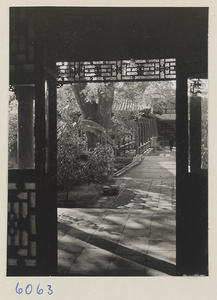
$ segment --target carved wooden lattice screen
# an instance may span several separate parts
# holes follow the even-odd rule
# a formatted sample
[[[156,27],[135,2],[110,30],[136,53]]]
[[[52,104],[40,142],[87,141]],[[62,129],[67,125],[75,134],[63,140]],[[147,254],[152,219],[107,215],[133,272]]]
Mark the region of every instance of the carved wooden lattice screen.
[[[57,82],[59,86],[63,85],[64,83],[83,82],[97,82],[120,81],[164,80],[172,80],[176,79],[176,59],[172,58],[167,58],[165,59],[142,59],[138,60],[130,59],[132,60],[106,61],[97,61],[75,62],[57,62]]]
[[[28,274],[30,267],[36,267],[36,201],[35,197],[36,195],[34,179],[34,170],[25,170],[24,172],[20,170],[9,170],[8,197],[8,265],[8,276],[11,273],[15,274],[14,269],[18,272],[23,271]]]

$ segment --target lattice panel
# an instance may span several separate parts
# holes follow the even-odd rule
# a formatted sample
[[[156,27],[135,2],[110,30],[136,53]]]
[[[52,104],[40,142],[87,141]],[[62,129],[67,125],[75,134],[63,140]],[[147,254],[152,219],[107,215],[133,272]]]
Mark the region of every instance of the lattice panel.
[[[25,266],[27,267],[36,266],[36,210],[35,187],[35,183],[25,183],[23,184],[9,183],[8,192],[8,266],[16,266],[21,267]]]
[[[60,86],[65,83],[82,82],[101,82],[114,81],[151,80],[155,80],[176,79],[176,59],[148,59],[146,60],[133,60],[111,61],[68,62],[57,62],[57,81]]]

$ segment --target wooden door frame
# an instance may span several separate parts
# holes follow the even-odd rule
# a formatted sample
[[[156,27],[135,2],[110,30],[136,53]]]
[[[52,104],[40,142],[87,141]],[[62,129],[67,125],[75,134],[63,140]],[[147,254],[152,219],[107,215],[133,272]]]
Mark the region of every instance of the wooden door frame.
[[[52,9],[55,13],[48,18],[47,12],[50,8],[40,8],[32,12],[35,21],[34,46],[35,55],[34,60],[35,72],[29,77],[23,77],[18,68],[14,78],[11,74],[11,84],[28,83],[35,83],[36,113],[36,126],[35,130],[36,138],[36,190],[37,206],[36,210],[37,224],[37,234],[36,239],[38,250],[37,254],[38,264],[36,269],[32,271],[31,275],[57,275],[57,219],[56,156],[57,152],[56,141],[56,93],[55,78],[56,51],[54,46],[56,42],[55,36],[57,25],[58,10]],[[207,52],[206,37],[203,36],[201,49],[195,48],[195,43],[189,45],[194,48],[188,49],[188,43],[184,54],[177,46],[170,51],[169,46],[163,48],[163,53],[176,58],[177,67],[176,76],[177,87],[176,96],[176,117],[177,157],[176,165],[177,169],[176,181],[177,185],[177,212],[176,216],[177,226],[177,275],[192,275],[197,273],[207,275],[207,262],[208,228],[207,224],[208,218],[208,183],[207,178],[188,173],[188,135],[187,92],[187,79],[207,71]],[[47,80],[49,92],[47,100],[45,93],[45,84]],[[46,123],[45,105],[49,106],[48,120]],[[108,59],[113,59],[117,52],[108,53]],[[173,30],[177,33],[181,26],[176,24]],[[130,17],[133,9],[134,18],[136,12],[133,8],[127,11]],[[181,43],[189,42],[184,36]],[[129,48],[130,55],[136,51]],[[208,15],[208,10],[204,7],[204,13]],[[150,48],[148,56],[153,54]],[[160,55],[161,51],[154,51]],[[47,123],[49,127],[46,135]],[[168,37],[166,33],[162,38]],[[141,53],[141,49],[135,53]],[[48,153],[48,161],[45,160]],[[198,30],[203,30],[200,26]]]

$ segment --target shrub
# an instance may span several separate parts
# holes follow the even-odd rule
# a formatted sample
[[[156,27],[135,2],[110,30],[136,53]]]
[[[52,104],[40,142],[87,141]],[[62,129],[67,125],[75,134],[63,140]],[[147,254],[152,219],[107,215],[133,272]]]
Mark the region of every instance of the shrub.
[[[80,144],[81,145],[76,144],[69,140],[65,139],[58,141],[58,185],[59,189],[68,191],[68,190],[73,188],[73,186],[83,184],[97,183],[101,183],[112,178],[114,170],[114,156],[112,147],[109,145],[102,145],[98,143],[95,148],[91,151],[84,155],[84,147]],[[82,159],[83,157],[87,157],[86,159]]]
[[[114,169],[114,155],[112,147],[108,144],[104,145],[97,143],[96,147],[91,152],[90,150],[89,155],[87,163],[84,167],[83,169],[85,176],[85,182],[88,183],[101,183],[105,181],[109,180],[113,177]]]

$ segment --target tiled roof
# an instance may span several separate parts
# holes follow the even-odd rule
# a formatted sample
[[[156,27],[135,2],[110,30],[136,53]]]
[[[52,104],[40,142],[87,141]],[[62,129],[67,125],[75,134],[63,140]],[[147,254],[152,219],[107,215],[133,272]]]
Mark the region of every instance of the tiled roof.
[[[113,108],[112,106],[113,111],[140,111],[146,109],[147,109],[147,107],[143,105],[140,105],[136,103],[134,103],[131,101],[124,101],[120,103],[117,103],[117,102],[113,104]]]

